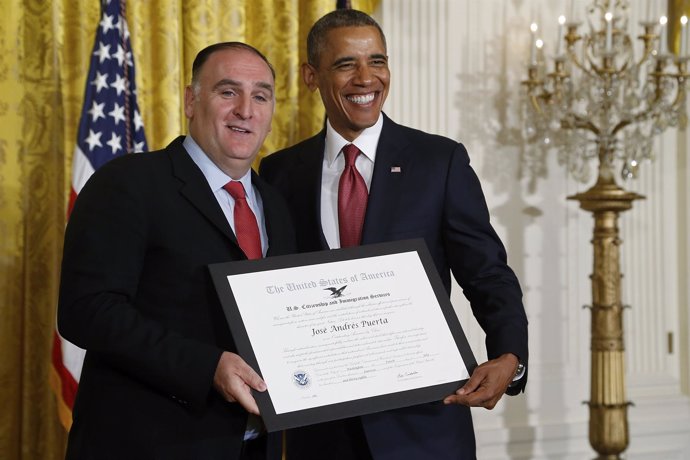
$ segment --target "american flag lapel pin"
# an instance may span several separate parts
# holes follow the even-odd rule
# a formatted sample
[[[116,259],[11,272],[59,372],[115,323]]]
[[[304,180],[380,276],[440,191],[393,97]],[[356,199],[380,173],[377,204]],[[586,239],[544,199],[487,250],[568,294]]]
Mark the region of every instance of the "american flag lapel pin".
[[[390,170],[391,173],[401,173],[402,171],[400,166],[392,166]]]

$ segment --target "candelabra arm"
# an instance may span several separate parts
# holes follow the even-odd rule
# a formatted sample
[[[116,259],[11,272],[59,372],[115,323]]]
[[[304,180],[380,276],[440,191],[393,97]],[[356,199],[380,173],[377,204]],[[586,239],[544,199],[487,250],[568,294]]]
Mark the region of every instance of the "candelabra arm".
[[[653,100],[649,107],[645,110],[635,114],[631,117],[621,121],[613,128],[612,133],[614,136],[621,130],[631,124],[647,120],[654,115],[653,107],[657,105],[662,99],[662,93],[657,89]],[[678,81],[678,87],[673,101],[666,110],[675,111],[679,111],[682,104],[685,99],[686,92],[684,84],[684,75],[681,73],[675,76]],[[660,81],[663,75],[660,71],[655,74],[657,88],[660,88]]]
[[[654,50],[654,46],[653,41],[659,37],[654,31],[655,23],[646,22],[648,23],[641,23],[645,29],[645,33],[637,37],[644,42],[644,51],[641,59],[636,63],[639,68],[643,63],[647,61],[652,54]]]
[[[596,75],[589,70],[591,69],[586,68],[583,64],[578,58],[572,47],[568,47],[568,56],[571,62],[578,68],[586,74],[591,77],[596,77]]]
[[[645,52],[644,50],[643,54],[640,59],[636,64],[637,68],[638,67],[642,66],[652,55],[653,49],[654,48],[646,47]]]
[[[621,75],[627,71],[630,63],[630,61],[628,60],[622,65],[620,69],[618,69],[615,73],[617,76]]]
[[[561,127],[564,129],[583,129],[591,132],[597,136],[599,136],[601,132],[599,128],[590,121],[585,119],[580,116],[575,114],[571,114],[570,116],[574,121],[561,120]]]
[[[619,77],[625,73],[628,69],[630,63],[629,59],[625,61],[620,68],[614,68],[614,62],[613,55],[609,55],[604,58],[604,63],[603,67],[598,65],[594,60],[588,58],[589,66],[595,71],[587,73],[591,76],[600,79],[604,79],[609,82],[615,77]]]
[[[654,113],[651,106],[645,110],[638,113],[627,119],[620,121],[613,129],[611,133],[613,137],[620,131],[631,124],[640,122],[649,119]],[[674,99],[669,108],[672,111],[678,111],[685,98],[684,75],[680,74],[675,77],[678,79],[678,88]],[[661,94],[657,91],[652,105],[657,104],[661,99]],[[659,85],[658,78],[657,79],[657,85]]]
[[[538,114],[540,115],[544,114],[541,106],[539,102],[540,96],[534,94],[530,94],[530,101],[533,107]]]
[[[671,105],[673,111],[679,110],[680,105],[684,102],[685,98],[685,85],[684,80],[682,75],[677,76],[678,82],[678,86],[675,98]]]
[[[653,111],[651,108],[647,108],[647,109],[634,115],[630,118],[621,121],[611,130],[611,135],[614,136],[620,131],[631,124],[636,123],[647,120],[653,115]],[[680,103],[683,98],[679,91],[674,101],[672,106],[676,107]]]
[[[640,120],[647,117],[649,115],[646,113],[645,113],[641,115],[644,115],[638,119],[637,115],[631,119],[622,120],[612,129],[611,134],[612,137],[616,136],[618,132],[631,124]]]
[[[664,70],[669,56],[662,56],[657,56],[654,69],[649,75],[654,79],[655,90],[654,91],[654,98],[651,105],[655,105],[660,102],[663,98],[664,94],[662,83],[663,78],[669,76]]]

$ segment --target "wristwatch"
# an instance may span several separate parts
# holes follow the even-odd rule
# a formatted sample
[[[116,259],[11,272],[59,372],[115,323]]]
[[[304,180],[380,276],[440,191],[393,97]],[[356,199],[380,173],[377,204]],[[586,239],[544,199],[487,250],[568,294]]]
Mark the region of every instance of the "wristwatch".
[[[519,363],[512,381],[515,382],[519,380],[524,376],[525,372],[525,368],[524,364],[520,363]]]

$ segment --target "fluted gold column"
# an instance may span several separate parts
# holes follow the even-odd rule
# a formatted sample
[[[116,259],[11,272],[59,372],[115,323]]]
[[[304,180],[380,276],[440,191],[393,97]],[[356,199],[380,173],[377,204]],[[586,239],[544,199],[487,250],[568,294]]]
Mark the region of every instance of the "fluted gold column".
[[[631,208],[633,201],[645,197],[624,190],[614,183],[613,178],[605,179],[600,176],[599,181],[591,188],[585,192],[569,197],[580,202],[581,208],[593,213],[594,220],[593,243],[592,303],[591,344],[591,372],[589,434],[590,444],[599,455],[600,460],[617,460],[629,444],[627,410],[629,403],[626,399],[621,284],[618,218],[620,213]]]

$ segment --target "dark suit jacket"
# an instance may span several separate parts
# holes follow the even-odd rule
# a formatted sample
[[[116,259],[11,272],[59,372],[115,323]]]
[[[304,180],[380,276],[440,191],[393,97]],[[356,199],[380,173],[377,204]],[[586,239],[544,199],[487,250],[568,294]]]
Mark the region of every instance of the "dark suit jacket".
[[[384,123],[378,146],[363,231],[362,244],[417,238],[425,240],[446,289],[450,292],[451,271],[470,302],[474,315],[486,333],[486,344],[490,360],[510,351],[527,364],[527,321],[518,280],[507,265],[504,247],[489,222],[489,215],[479,181],[469,164],[469,157],[464,147],[455,141],[398,125],[384,115]],[[362,421],[370,449],[375,459],[443,459],[474,458],[474,437],[469,409],[459,406],[447,406],[437,403],[365,416]],[[321,175],[325,138],[325,130],[318,135],[264,159],[260,168],[260,175],[283,193],[291,210],[296,227],[299,250],[306,251],[325,249],[327,245],[322,231],[320,211]],[[522,391],[526,382],[526,375],[516,387],[509,389],[511,394]],[[399,167],[400,172],[393,172],[392,167]]]
[[[181,136],[161,151],[122,156],[96,171],[79,195],[66,230],[58,315],[60,333],[87,352],[74,409],[67,458],[84,459],[238,459],[248,414],[238,404],[225,402],[211,386],[219,358],[223,350],[235,351],[234,343],[207,268],[207,264],[246,259],[202,172],[184,150]],[[295,250],[294,233],[286,205],[278,193],[255,175],[252,179],[262,198],[269,244],[268,255],[287,254]]]

